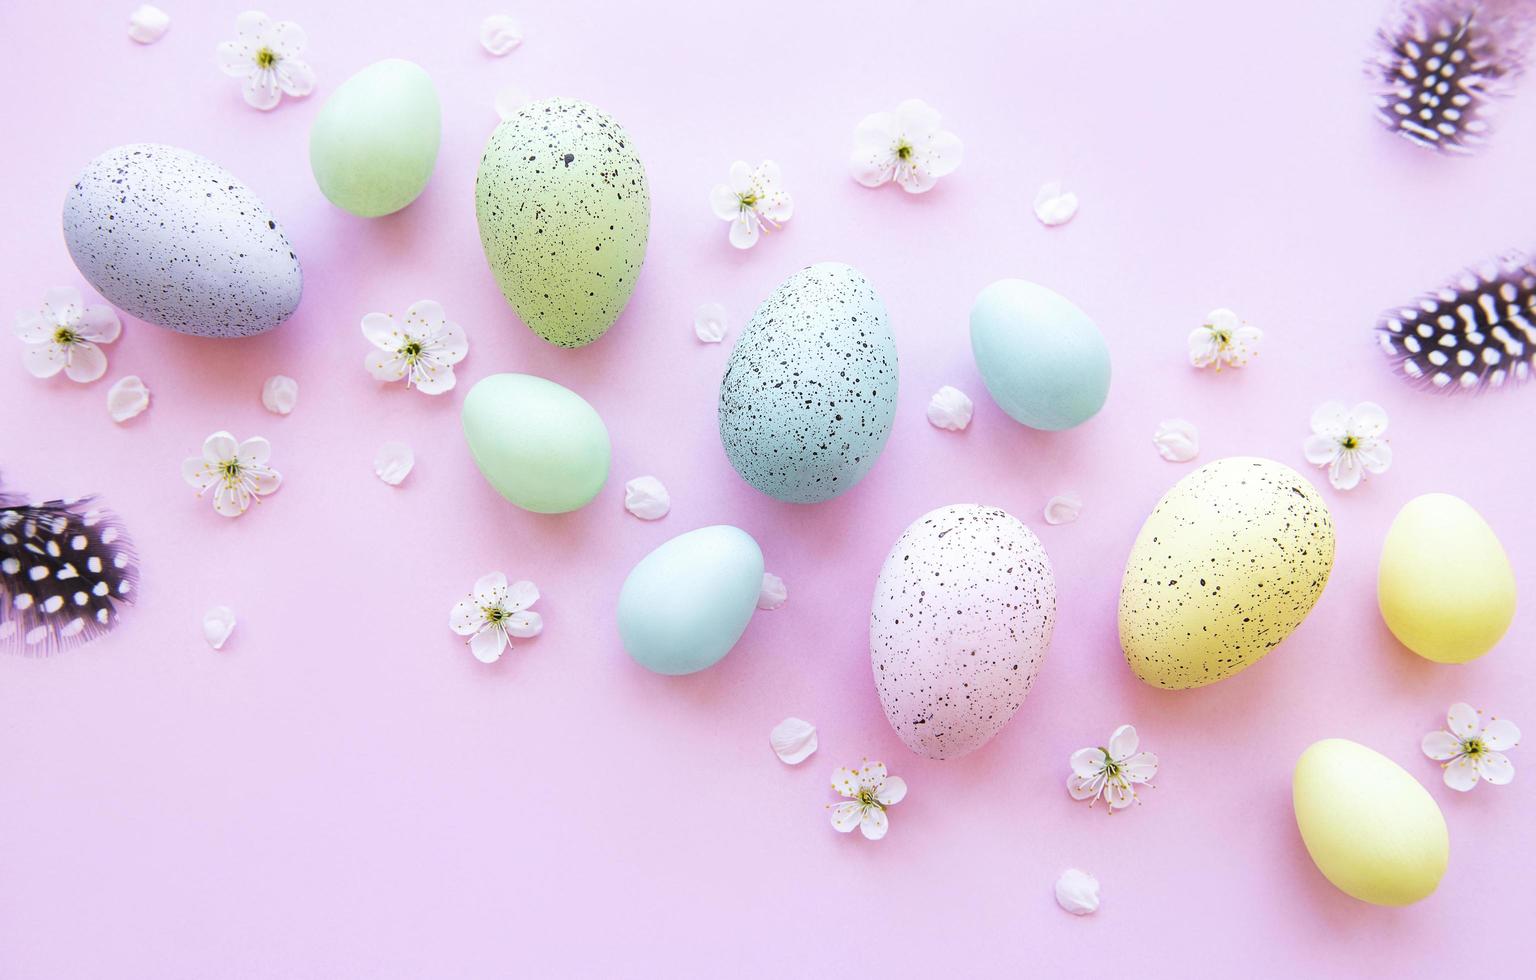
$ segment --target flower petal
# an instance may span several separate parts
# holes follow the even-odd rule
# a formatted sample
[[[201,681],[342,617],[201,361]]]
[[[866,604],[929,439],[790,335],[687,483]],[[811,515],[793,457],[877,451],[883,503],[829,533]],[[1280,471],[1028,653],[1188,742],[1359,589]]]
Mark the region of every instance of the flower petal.
[[[507,593],[508,583],[505,574],[501,572],[493,572],[484,575],[477,580],[472,591],[475,602],[482,607],[500,605]]]
[[[888,818],[883,809],[873,806],[865,806],[863,810],[860,822],[860,831],[866,839],[874,841],[882,839],[888,831]]]
[[[1329,465],[1334,459],[1339,450],[1339,445],[1336,439],[1329,436],[1315,434],[1308,437],[1304,443],[1304,455],[1308,462],[1317,466]]]
[[[70,345],[65,373],[71,380],[82,383],[94,381],[103,376],[108,366],[106,355],[95,343],[82,340]]]
[[[960,166],[963,155],[963,143],[953,132],[944,131],[936,134],[922,153],[922,166],[936,179],[945,176],[955,171]],[[1076,196],[1068,193],[1072,200],[1072,211],[1076,211]]]
[[[788,194],[781,190],[772,190],[760,199],[756,209],[762,217],[775,223],[782,223],[788,221],[793,215],[793,207],[792,200]]]
[[[870,762],[866,761],[859,772],[859,784],[862,789],[878,791],[887,780],[887,769],[883,762]]]
[[[854,133],[854,146],[856,151],[879,151],[889,154],[901,135],[899,124],[895,112],[881,111],[866,116],[856,125]]]
[[[534,604],[540,597],[540,593],[536,585],[530,581],[521,580],[511,584],[507,590],[504,604],[509,611],[522,611]]]
[[[487,628],[474,635],[469,642],[470,649],[475,658],[484,663],[493,663],[497,661],[505,650],[508,644],[507,636],[502,630],[495,628]]]
[[[1072,799],[1081,800],[1093,798],[1098,794],[1103,783],[1103,776],[1082,777],[1075,773],[1068,777],[1067,786]]]
[[[454,388],[456,384],[456,377],[451,365],[418,361],[417,372],[414,378],[414,386],[421,394],[434,395],[441,394]]]
[[[435,358],[441,363],[448,365],[454,365],[462,361],[467,355],[469,348],[467,336],[461,326],[453,322],[446,322],[439,329],[433,345]]]
[[[1518,744],[1520,737],[1520,732],[1516,725],[1506,719],[1493,719],[1482,732],[1482,738],[1486,746],[1490,749],[1498,751],[1508,750]]]
[[[406,332],[417,335],[432,336],[441,331],[448,322],[445,311],[440,302],[433,300],[422,300],[412,304],[407,310],[404,319]]]
[[[392,316],[386,313],[372,312],[365,315],[361,321],[361,331],[366,339],[380,349],[393,353],[402,344],[402,335]]]
[[[222,41],[216,48],[217,62],[221,72],[233,77],[244,77],[252,71],[255,66],[255,47],[244,41]]]
[[[216,481],[215,471],[208,461],[201,457],[186,457],[182,465],[182,474],[186,483],[201,492]]]
[[[729,242],[738,249],[748,249],[755,245],[759,237],[758,223],[754,215],[749,212],[743,212],[738,219],[731,224],[729,235]]]
[[[407,368],[404,359],[391,352],[375,350],[365,354],[364,368],[377,380],[388,382],[397,382],[406,376]]]
[[[899,134],[915,145],[927,143],[940,129],[942,118],[940,113],[921,99],[908,99],[898,105],[894,113]]]
[[[279,489],[282,482],[281,473],[266,467],[248,468],[248,474],[252,482],[251,492],[260,496],[269,495]]]
[[[1156,774],[1158,770],[1158,758],[1154,753],[1146,752],[1140,752],[1121,763],[1121,770],[1126,779],[1132,783],[1145,783],[1150,781]]]
[[[484,623],[484,617],[478,605],[469,597],[455,604],[450,613],[450,628],[459,635],[468,636],[474,634]]]
[[[883,805],[888,806],[898,804],[907,794],[907,785],[901,777],[892,776],[887,778],[875,797]]]
[[[850,158],[850,174],[860,184],[867,187],[878,187],[892,180],[896,169],[896,157],[887,148],[875,151],[855,150]]]
[[[1116,780],[1111,780],[1107,782],[1104,795],[1111,809],[1122,809],[1131,805],[1135,800],[1135,792],[1129,785]]]
[[[1110,738],[1107,747],[1108,753],[1113,760],[1120,761],[1125,760],[1136,753],[1139,746],[1139,737],[1133,725],[1126,724],[1117,728]]]
[[[66,348],[50,342],[30,345],[22,351],[23,363],[28,372],[38,378],[52,377],[65,367],[68,357]]]
[[[1479,774],[1477,768],[1468,757],[1463,756],[1445,765],[1443,775],[1444,782],[1449,787],[1460,792],[1467,792],[1474,788],[1479,780]]]
[[[255,69],[245,77],[241,87],[246,102],[253,107],[263,111],[270,110],[279,104],[281,96],[277,73],[271,69]]]
[[[79,290],[71,287],[56,287],[48,290],[42,304],[42,314],[52,325],[70,327],[78,326],[85,310]]]
[[[1350,431],[1357,436],[1368,437],[1379,437],[1388,427],[1388,418],[1384,408],[1373,402],[1363,402],[1354,406],[1350,413]]]
[[[85,307],[78,325],[80,334],[84,339],[100,343],[113,343],[121,334],[121,323],[115,311],[109,306],[93,305]]]
[[[271,447],[269,440],[263,437],[253,437],[239,444],[237,454],[242,464],[259,466],[264,464],[270,459]]]
[[[306,62],[286,56],[276,64],[273,69],[277,83],[283,93],[296,97],[308,96],[314,89],[317,80],[314,71]]]
[[[271,25],[266,35],[267,42],[284,61],[290,59],[302,52],[307,43],[306,33],[293,21],[281,21]]]
[[[513,612],[503,620],[504,629],[510,636],[523,639],[530,638],[537,636],[542,632],[542,619],[540,614],[536,612],[527,611],[523,612]]]
[[[711,209],[716,216],[722,220],[733,221],[740,215],[741,207],[739,196],[728,186],[724,184],[714,186],[709,197]]]
[[[863,806],[856,801],[851,801],[837,804],[831,808],[831,822],[834,829],[841,833],[848,833],[854,830],[860,824]]]
[[[54,328],[40,312],[29,310],[18,313],[13,330],[14,334],[25,343],[34,344],[39,344],[51,341]]]
[[[1437,761],[1444,761],[1452,759],[1461,753],[1461,744],[1459,740],[1449,733],[1444,731],[1434,731],[1425,735],[1421,741],[1421,749],[1427,757]]]
[[[1336,440],[1347,433],[1348,409],[1341,401],[1328,401],[1317,407],[1311,417],[1311,427],[1315,433],[1332,437]]]
[[[203,459],[211,463],[220,464],[236,457],[239,449],[239,444],[229,432],[221,430],[210,435],[205,441],[202,448]]]
[[[832,773],[832,788],[842,796],[848,798],[857,798],[859,791],[859,777],[858,772],[849,767],[839,767]]]
[[[1382,473],[1389,467],[1392,460],[1392,452],[1390,446],[1384,441],[1369,440],[1363,443],[1357,451],[1360,463],[1365,470],[1371,473]]]
[[[1507,756],[1499,752],[1491,751],[1483,753],[1479,756],[1476,764],[1479,775],[1488,782],[1495,785],[1506,785],[1514,779],[1514,768]]]
[[[738,195],[748,194],[752,189],[752,168],[744,161],[739,160],[733,162],[730,167],[728,181],[731,190]]]
[[[1078,749],[1070,756],[1069,763],[1074,773],[1084,779],[1090,779],[1103,771],[1105,764],[1105,755],[1102,749],[1094,747]]]
[[[1479,714],[1475,708],[1465,702],[1456,702],[1449,708],[1447,716],[1448,728],[1451,733],[1459,739],[1464,739],[1472,737],[1478,734],[1481,728],[1481,722]]]
[[[1329,468],[1329,478],[1331,485],[1340,490],[1350,490],[1358,486],[1362,479],[1364,472],[1357,452],[1345,449],[1336,456]]]

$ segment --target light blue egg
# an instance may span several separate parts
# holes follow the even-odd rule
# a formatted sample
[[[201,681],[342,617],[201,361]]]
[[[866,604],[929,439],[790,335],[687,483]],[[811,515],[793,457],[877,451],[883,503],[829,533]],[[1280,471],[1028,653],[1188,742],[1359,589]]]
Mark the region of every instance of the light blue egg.
[[[731,525],[713,525],[682,534],[657,547],[634,567],[621,589],[617,613],[618,625],[624,647],[635,661],[658,674],[676,675],[693,673],[714,665],[730,651],[746,629],[756,605],[763,579],[764,563],[759,545],[749,534]]]
[[[755,312],[731,356],[718,393],[718,426],[728,461],[748,483],[773,498],[794,504],[826,501],[851,488],[872,468],[890,434],[897,401],[897,355],[884,304],[860,272],[843,263],[823,262],[797,272],[778,287]]]
[[[972,349],[977,366],[992,398],[1007,414],[1024,425],[1041,430],[1063,430],[1079,425],[1095,415],[1106,401],[1111,373],[1108,347],[1095,322],[1062,295],[1035,283],[1007,278],[993,283],[980,292],[970,314]]]

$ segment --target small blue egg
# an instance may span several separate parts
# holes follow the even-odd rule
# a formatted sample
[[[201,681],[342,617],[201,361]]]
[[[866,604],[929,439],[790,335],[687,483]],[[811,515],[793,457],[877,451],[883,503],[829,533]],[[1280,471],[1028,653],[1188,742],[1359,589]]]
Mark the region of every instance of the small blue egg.
[[[1024,280],[1004,279],[993,283],[980,292],[970,314],[973,355],[984,382],[994,401],[1013,419],[1032,428],[1052,431],[1068,429],[1086,421],[1099,411],[1106,400],[1110,381],[1109,348],[1095,323],[1073,303],[1050,289]]]
[[[759,545],[749,534],[731,525],[713,525],[682,534],[660,545],[637,564],[622,585],[616,617],[624,648],[636,662],[655,672],[668,675],[690,674],[714,665],[728,653],[743,634],[755,609],[763,579],[764,563]]]

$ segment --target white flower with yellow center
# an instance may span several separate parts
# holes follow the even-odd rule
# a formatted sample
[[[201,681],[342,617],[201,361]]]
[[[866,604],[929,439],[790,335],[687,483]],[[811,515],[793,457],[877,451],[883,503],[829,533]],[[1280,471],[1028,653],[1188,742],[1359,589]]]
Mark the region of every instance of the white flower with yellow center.
[[[1503,751],[1516,747],[1520,738],[1519,729],[1509,720],[1492,718],[1484,728],[1479,712],[1466,703],[1457,702],[1450,707],[1447,719],[1447,729],[1429,733],[1422,739],[1422,749],[1429,758],[1442,762],[1443,780],[1448,787],[1461,792],[1471,791],[1481,779],[1495,785],[1509,784],[1514,776],[1514,767]]]
[[[475,583],[472,594],[453,606],[450,615],[450,628],[459,635],[469,637],[468,644],[474,656],[483,663],[493,663],[499,659],[510,643],[510,638],[531,638],[542,633],[541,615],[527,609],[539,599],[540,593],[531,581],[519,581],[509,585],[505,573],[494,572],[483,576]]]
[[[1311,419],[1313,434],[1304,442],[1304,453],[1308,462],[1320,467],[1327,467],[1330,484],[1339,490],[1351,490],[1363,480],[1365,473],[1379,474],[1388,468],[1392,460],[1391,448],[1382,436],[1388,425],[1387,414],[1381,406],[1371,402],[1362,402],[1349,409],[1342,402],[1330,401],[1317,408]]]
[[[302,29],[291,21],[274,22],[263,12],[247,11],[236,17],[238,39],[220,43],[217,47],[219,66],[226,75],[243,78],[243,92],[246,103],[262,111],[276,107],[284,94],[296,97],[308,96],[315,86],[315,75],[310,66],[298,57],[306,45],[306,37]]]
[[[107,357],[98,345],[113,343],[121,333],[121,323],[111,307],[103,305],[84,305],[80,292],[72,288],[56,288],[48,291],[38,309],[20,312],[15,323],[15,333],[26,346],[23,352],[23,363],[29,373],[38,378],[52,377],[62,371],[71,380],[83,383],[99,379],[107,370]]]
[[[1101,798],[1106,800],[1111,812],[1127,807],[1136,801],[1136,785],[1149,783],[1159,768],[1156,754],[1138,751],[1140,738],[1132,725],[1123,725],[1115,730],[1106,746],[1078,749],[1069,759],[1072,772],[1068,780],[1069,793],[1075,800],[1090,800],[1090,806]]]
[[[832,787],[846,802],[828,804],[833,828],[841,833],[848,833],[857,827],[867,839],[878,840],[884,837],[888,829],[887,808],[901,801],[906,795],[907,787],[903,779],[888,775],[884,763],[865,761],[861,769],[840,767],[832,774]]]
[[[747,249],[756,245],[761,231],[774,230],[793,216],[793,205],[790,196],[780,187],[781,175],[779,165],[773,161],[764,161],[755,169],[739,159],[731,165],[728,184],[717,185],[710,194],[711,209],[719,219],[731,222],[728,241],[737,249]]]
[[[268,465],[271,449],[268,439],[257,437],[238,442],[228,431],[219,431],[209,436],[203,445],[202,456],[185,458],[182,468],[184,478],[201,496],[212,489],[214,510],[225,517],[237,517],[244,513],[252,503],[259,503],[261,497],[275,492],[281,484],[281,475]]]
[[[368,313],[361,322],[362,334],[378,349],[367,353],[364,367],[377,379],[388,382],[405,380],[407,388],[413,387],[425,394],[435,395],[452,389],[456,382],[453,367],[467,356],[469,347],[465,333],[458,324],[448,321],[440,302],[424,300],[410,306],[401,320],[388,313]]]
[[[908,193],[923,193],[932,188],[940,178],[959,168],[964,146],[955,134],[941,128],[941,115],[921,99],[909,99],[898,105],[894,111],[878,112],[865,117],[856,127],[850,167],[853,178],[864,186],[877,187],[893,180]]]
[[[1203,324],[1192,331],[1188,337],[1189,362],[1198,369],[1213,365],[1219,373],[1226,366],[1241,368],[1257,353],[1257,346],[1263,335],[1261,330],[1245,323],[1231,309],[1222,308],[1210,311]]]

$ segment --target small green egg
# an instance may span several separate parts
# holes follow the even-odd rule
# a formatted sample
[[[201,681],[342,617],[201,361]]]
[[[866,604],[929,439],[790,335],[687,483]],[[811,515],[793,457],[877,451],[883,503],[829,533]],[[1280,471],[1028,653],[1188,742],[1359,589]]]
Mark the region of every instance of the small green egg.
[[[403,209],[421,194],[432,174],[439,149],[441,130],[439,98],[428,74],[414,62],[390,58],[370,65],[348,79],[328,98],[311,127],[310,156],[313,173],[323,194],[335,205],[360,217],[378,217]]]
[[[462,410],[462,423],[468,445],[481,472],[492,486],[513,504],[536,513],[563,513],[578,509],[592,500],[605,484],[610,464],[611,448],[608,431],[597,411],[578,394],[556,383],[531,375],[504,373],[483,378],[468,392]]]

